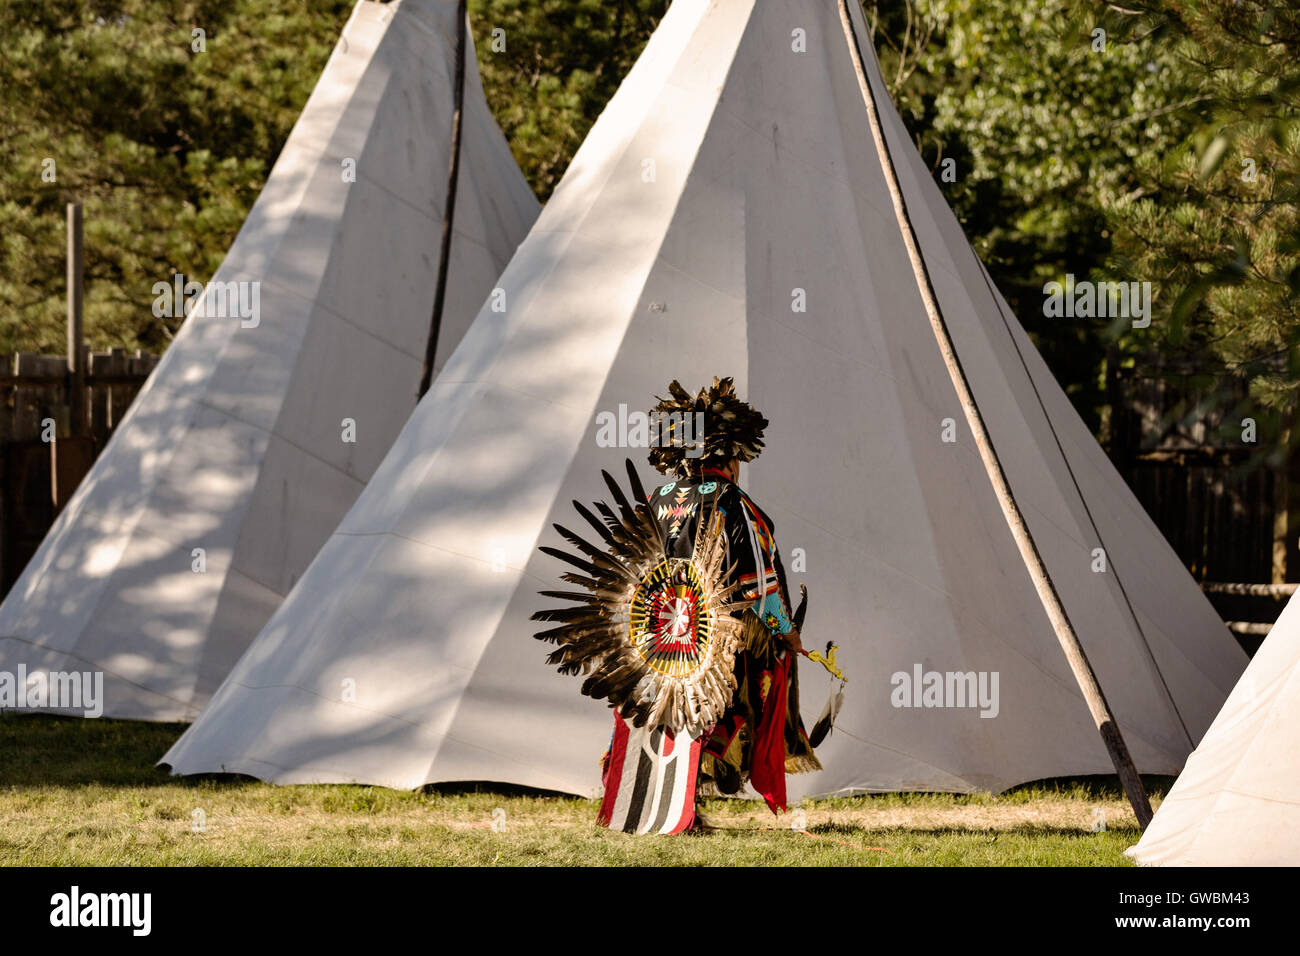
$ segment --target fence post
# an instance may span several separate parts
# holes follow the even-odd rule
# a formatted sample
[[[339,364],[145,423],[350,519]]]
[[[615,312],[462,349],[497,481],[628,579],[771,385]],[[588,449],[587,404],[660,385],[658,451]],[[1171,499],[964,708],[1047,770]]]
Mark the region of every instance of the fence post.
[[[57,436],[50,446],[50,466],[52,503],[56,514],[62,509],[93,463],[93,443],[89,435],[87,381],[87,356],[84,344],[83,210],[81,204],[76,202],[67,204],[67,377],[66,396],[69,408],[69,434],[60,440]]]
[[[70,437],[83,437],[86,433],[86,358],[83,343],[84,334],[83,317],[84,278],[83,271],[83,206],[76,202],[67,204],[67,358],[69,375],[68,386],[68,400],[70,411]]]

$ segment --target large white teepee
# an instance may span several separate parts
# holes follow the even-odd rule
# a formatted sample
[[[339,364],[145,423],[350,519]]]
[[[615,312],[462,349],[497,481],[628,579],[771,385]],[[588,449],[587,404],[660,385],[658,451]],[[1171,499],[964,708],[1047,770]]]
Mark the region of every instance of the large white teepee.
[[[1199,744],[1138,843],[1127,852],[1141,864],[1201,866],[1235,865],[1300,866],[1300,597],[1293,597]]]
[[[386,5],[360,0],[234,245],[149,381],[0,609],[0,670],[103,671],[108,716],[160,720],[193,719],[267,620],[370,478],[416,404],[434,298],[450,152],[457,18],[453,0],[404,0]],[[438,362],[449,356],[537,214],[536,203],[486,105],[471,50],[467,56],[462,163]],[[215,292],[234,282],[259,282],[260,315],[245,322],[217,305]],[[345,418],[355,422],[355,441],[344,441]]]
[[[851,684],[836,730],[819,751],[826,771],[790,778],[793,796],[857,789],[997,790],[1032,778],[1113,771],[964,427],[945,442],[946,421],[964,421],[913,278],[869,126],[851,38],[835,4],[821,0],[677,0],[582,147],[547,208],[501,278],[508,311],[480,314],[359,500],[200,718],[163,759],[177,772],[239,771],[277,782],[360,781],[406,788],[437,781],[492,780],[587,794],[612,727],[608,708],[580,696],[578,681],[551,672],[529,616],[564,568],[535,547],[562,543],[550,523],[574,521],[570,500],[607,497],[599,469],[620,467],[626,453],[644,465],[646,450],[599,447],[597,414],[647,408],[673,377],[692,388],[726,374],[771,421],[765,452],[740,480],[770,514],[793,582],[810,588],[805,644],[837,640]],[[1245,664],[1245,657],[1092,438],[993,288],[889,103],[858,4],[848,3],[868,76],[885,108],[888,145],[946,317],[1012,484],[1141,770],[1176,772]],[[996,676],[996,701],[985,708],[907,706],[892,676],[918,670]],[[827,675],[805,663],[802,696],[814,719]]]

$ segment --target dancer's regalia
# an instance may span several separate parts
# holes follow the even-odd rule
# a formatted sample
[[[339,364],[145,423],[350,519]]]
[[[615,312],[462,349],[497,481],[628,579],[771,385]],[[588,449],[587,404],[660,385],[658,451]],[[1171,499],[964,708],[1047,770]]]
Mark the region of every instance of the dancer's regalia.
[[[630,497],[604,472],[615,504],[595,503],[598,516],[575,500],[574,505],[601,538],[594,545],[560,525],[555,526],[579,553],[541,549],[577,568],[561,577],[586,591],[543,591],[542,595],[572,601],[574,606],[535,613],[534,618],[558,624],[536,637],[560,645],[547,659],[564,673],[587,674],[582,691],[615,707],[615,734],[603,761],[604,794],[599,816],[601,824],[630,832],[675,833],[693,825],[696,789],[735,793],[748,781],[775,813],[786,806],[785,774],[821,769],[799,714],[796,656],[786,645],[786,636],[801,622],[803,606],[794,615],[771,520],[722,470],[732,461],[750,461],[760,453],[765,419],[736,396],[730,379],[717,380],[693,398],[675,380],[651,416],[664,427],[650,456],[651,464],[674,479],[646,494],[631,462],[627,463]],[[702,413],[703,435],[691,433]]]

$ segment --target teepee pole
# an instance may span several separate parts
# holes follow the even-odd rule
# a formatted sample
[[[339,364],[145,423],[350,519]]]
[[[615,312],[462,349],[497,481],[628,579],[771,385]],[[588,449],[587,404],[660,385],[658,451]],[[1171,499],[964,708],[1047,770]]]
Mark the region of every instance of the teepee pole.
[[[877,151],[920,294],[945,363],[997,499],[1041,601],[1118,774],[1141,828],[1145,829],[1153,815],[1140,778],[1118,726],[1014,496],[974,396],[941,311],[903,196],[895,167],[885,141],[884,132],[874,92],[869,81],[867,67],[847,0],[839,0],[840,15],[865,103]]]
[[[423,398],[431,384],[445,301],[461,155],[464,92],[467,48],[467,0],[459,0],[457,7],[458,26],[456,51],[454,100],[448,181],[445,199],[439,266],[424,365],[417,398]]]

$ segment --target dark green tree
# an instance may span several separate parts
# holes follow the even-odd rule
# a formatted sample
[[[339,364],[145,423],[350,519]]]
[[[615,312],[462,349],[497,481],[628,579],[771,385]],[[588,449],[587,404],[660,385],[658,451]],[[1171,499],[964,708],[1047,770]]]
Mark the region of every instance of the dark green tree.
[[[1045,283],[1096,277],[1113,253],[1114,234],[1105,209],[1141,186],[1135,165],[1142,156],[1162,155],[1191,131],[1190,118],[1178,101],[1183,89],[1175,54],[1154,38],[1127,37],[1122,43],[1094,31],[1106,28],[1103,5],[1055,0],[1027,4],[1016,0],[875,0],[867,5],[868,15],[878,23],[876,44],[897,102],[931,170],[998,286],[1093,430],[1101,429],[1109,399],[1103,384],[1109,342],[1105,320],[1044,317]]]
[[[479,64],[488,101],[526,177],[543,201],[550,195],[595,120],[631,68],[669,4],[667,0],[469,0]]]
[[[237,232],[334,45],[351,6],[346,0],[247,0],[173,3],[156,0],[0,0],[0,154],[7,158],[0,166],[0,350],[63,351],[65,202],[79,199],[85,206],[87,335],[92,347],[120,346],[164,350],[179,320],[153,317],[151,285],[178,271],[203,281],[212,275]]]
[[[1111,9],[1117,33],[1156,35],[1178,62],[1179,98],[1193,122],[1188,134],[1168,150],[1137,156],[1140,187],[1105,208],[1117,236],[1114,270],[1120,275],[1149,278],[1160,287],[1155,328],[1162,350],[1193,358],[1207,384],[1217,381],[1221,405],[1246,392],[1249,406],[1264,414],[1272,445],[1292,432],[1300,374],[1300,104],[1300,8],[1275,0],[1220,2],[1165,0]]]

